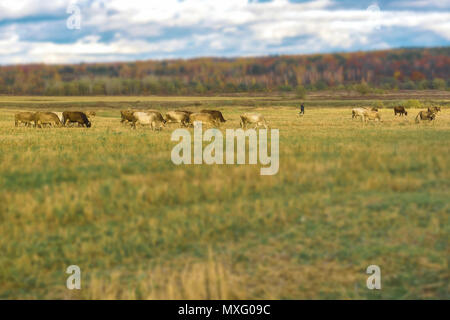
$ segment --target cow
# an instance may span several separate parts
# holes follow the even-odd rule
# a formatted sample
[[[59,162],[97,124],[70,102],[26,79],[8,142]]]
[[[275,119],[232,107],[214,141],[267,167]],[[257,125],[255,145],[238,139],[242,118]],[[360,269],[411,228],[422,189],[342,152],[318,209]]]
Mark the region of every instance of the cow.
[[[439,107],[429,107],[428,110],[428,112],[432,112],[436,114],[441,111],[441,108]]]
[[[352,110],[352,118],[362,117],[361,118],[362,122],[366,122],[369,120],[377,120],[381,122],[382,122],[380,114],[376,111],[370,110],[367,108],[355,108],[353,109]]]
[[[56,114],[52,112],[37,112],[35,115],[35,127],[43,128],[41,127],[44,125],[51,125],[49,126],[55,125],[59,127],[63,126],[60,120]]]
[[[189,123],[189,114],[181,111],[170,111],[166,113],[165,118],[166,122],[169,123],[180,123],[180,127],[185,126],[187,126]]]
[[[64,112],[63,113],[64,125],[66,125],[69,123],[77,123],[82,126],[86,126],[87,128],[91,128],[91,123],[85,113],[76,111],[77,112],[72,112],[66,111]]]
[[[223,116],[221,112],[216,110],[202,110],[199,112],[204,113],[208,113],[210,114],[217,120],[221,123],[225,123],[226,121]]]
[[[62,123],[64,123],[63,112],[54,112],[56,111],[52,112],[57,115],[61,122]]]
[[[131,122],[133,126],[136,121],[136,120],[133,115],[133,113],[136,111],[128,110],[122,110],[121,112],[120,110],[121,116],[121,123],[127,122]]]
[[[255,124],[255,129],[262,125],[266,130],[268,127],[266,121],[262,115],[258,113],[246,113],[240,116],[241,119],[240,124],[241,128],[246,129],[248,124]]]
[[[436,113],[431,111],[420,111],[416,117],[415,120],[416,123],[419,123],[421,119],[422,120],[427,120],[431,121],[435,120],[436,116]]]
[[[35,113],[31,112],[21,112],[16,114],[15,115],[15,126],[18,127],[20,123],[24,123],[26,125],[24,126],[30,127],[30,126],[35,124]]]
[[[366,111],[369,111],[378,112],[378,108],[376,107],[360,107],[352,109],[352,119],[356,118]],[[357,111],[358,110],[360,111]]]
[[[152,130],[154,131],[156,129],[161,130],[164,125],[166,121],[163,119],[162,115],[158,112],[133,112],[133,117],[137,120],[133,122],[133,126],[136,130],[136,124],[145,125],[150,125]]]
[[[404,106],[398,106],[394,107],[394,115],[397,116],[395,115],[399,114],[399,116],[403,116],[403,115],[407,116],[407,112]]]
[[[189,115],[189,123],[192,127],[194,124],[194,122],[200,122],[203,124],[210,124],[210,125],[218,127],[220,124],[218,120],[214,118],[211,114],[207,113],[193,113]]]

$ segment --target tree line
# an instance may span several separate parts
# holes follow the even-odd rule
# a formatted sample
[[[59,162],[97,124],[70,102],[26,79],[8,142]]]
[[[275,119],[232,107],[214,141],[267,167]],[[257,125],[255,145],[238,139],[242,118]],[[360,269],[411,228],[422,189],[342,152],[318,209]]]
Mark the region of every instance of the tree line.
[[[89,95],[192,95],[226,93],[247,93],[296,92],[301,96],[308,90],[319,90],[334,89],[355,90],[363,94],[376,90],[409,89],[413,90],[432,89],[444,90],[450,87],[450,47],[428,48],[400,49],[365,52],[244,58],[202,58],[186,60],[180,59],[176,60],[124,62],[112,63],[85,63],[70,65],[51,65],[39,64],[0,66],[0,94],[21,95],[80,96]]]

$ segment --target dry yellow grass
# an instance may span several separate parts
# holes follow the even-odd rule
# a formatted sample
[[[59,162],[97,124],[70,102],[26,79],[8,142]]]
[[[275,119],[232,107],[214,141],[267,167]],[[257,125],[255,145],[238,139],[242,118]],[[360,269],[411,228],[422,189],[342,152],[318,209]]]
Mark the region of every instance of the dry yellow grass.
[[[172,126],[157,134],[147,129],[132,130],[119,124],[119,112],[112,110],[98,110],[92,128],[56,128],[52,129],[14,128],[13,109],[0,110],[0,284],[0,298],[65,299],[296,299],[448,298],[449,168],[450,110],[444,109],[435,122],[416,125],[413,119],[419,110],[410,110],[407,118],[395,118],[391,109],[381,110],[384,122],[365,125],[351,120],[350,108],[307,108],[305,117],[297,117],[298,110],[289,107],[254,108],[236,106],[222,109],[227,122],[224,128],[238,128],[240,112],[256,110],[264,114],[271,127],[280,129],[280,172],[275,176],[259,176],[259,166],[175,166],[170,159]],[[372,264],[381,266],[383,290],[374,292],[367,289],[365,269]],[[66,266],[78,264],[82,271],[82,290],[75,292],[66,289]]]

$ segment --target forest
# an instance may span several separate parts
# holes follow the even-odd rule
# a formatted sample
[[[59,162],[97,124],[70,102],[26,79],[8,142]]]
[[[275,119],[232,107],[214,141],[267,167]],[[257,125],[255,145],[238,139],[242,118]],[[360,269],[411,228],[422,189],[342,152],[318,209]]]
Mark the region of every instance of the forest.
[[[355,90],[362,94],[377,91],[401,89],[406,90],[419,90],[432,89],[445,90],[450,87],[450,47],[418,48],[346,53],[234,58],[199,58],[186,60],[182,59],[108,63],[84,63],[69,65],[56,65],[36,64],[0,66],[0,94],[9,95],[85,96],[94,95],[195,95],[251,93],[294,92],[302,96],[308,91],[334,89],[339,90]]]

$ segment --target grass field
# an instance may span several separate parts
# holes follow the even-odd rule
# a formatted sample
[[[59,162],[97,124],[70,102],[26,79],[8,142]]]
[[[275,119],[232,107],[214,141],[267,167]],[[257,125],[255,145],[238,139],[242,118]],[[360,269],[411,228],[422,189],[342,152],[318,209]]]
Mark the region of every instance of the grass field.
[[[394,117],[392,110],[382,108],[383,123],[364,124],[351,119],[351,106],[307,108],[304,118],[297,117],[298,110],[288,106],[253,107],[236,103],[231,107],[218,107],[229,121],[222,128],[238,128],[240,112],[255,111],[264,114],[271,127],[280,129],[280,170],[276,176],[259,176],[260,165],[174,166],[169,155],[175,143],[169,140],[175,124],[159,133],[143,128],[132,130],[119,124],[119,112],[115,108],[87,106],[98,113],[91,128],[15,128],[13,116],[23,98],[8,99],[2,96],[0,114],[0,299],[19,299],[317,299],[423,299],[450,298],[448,258],[449,247],[450,175],[449,165],[450,139],[450,109],[444,108],[434,123],[415,124],[413,120],[419,110],[410,110],[407,118]],[[66,267],[74,264],[81,267],[83,289],[71,291],[66,288]],[[373,264],[381,266],[382,289],[371,291],[366,288],[366,268]],[[204,106],[191,106],[190,110],[199,110]],[[144,100],[138,96],[129,101]]]

